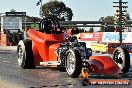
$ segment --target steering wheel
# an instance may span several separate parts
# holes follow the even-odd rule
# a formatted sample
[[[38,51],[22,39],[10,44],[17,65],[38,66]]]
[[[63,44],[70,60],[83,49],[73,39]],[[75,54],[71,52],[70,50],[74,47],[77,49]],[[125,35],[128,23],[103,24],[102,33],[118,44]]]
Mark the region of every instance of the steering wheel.
[[[42,32],[44,32],[48,34],[52,34],[50,33],[57,34],[62,32],[62,30],[60,28],[60,24],[59,23],[56,19],[52,17],[47,17],[49,18],[43,18],[40,22],[40,26],[39,24],[40,28],[39,30]]]

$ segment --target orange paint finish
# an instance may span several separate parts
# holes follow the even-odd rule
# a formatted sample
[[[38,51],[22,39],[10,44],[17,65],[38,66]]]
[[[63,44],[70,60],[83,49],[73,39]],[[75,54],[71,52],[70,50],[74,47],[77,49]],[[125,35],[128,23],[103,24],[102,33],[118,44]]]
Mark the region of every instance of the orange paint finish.
[[[41,61],[40,58],[41,57],[42,58],[42,62],[47,61],[54,61],[52,60],[56,61],[57,59],[55,55],[55,54],[54,50],[60,45],[58,44],[64,42],[64,34],[63,33],[61,34],[47,34],[31,29],[30,28],[27,32],[29,37],[35,44],[33,51],[34,52],[40,54],[37,56],[36,54],[35,58],[39,58],[37,62],[36,60],[37,63]],[[36,52],[37,49],[38,52]]]
[[[43,60],[44,61],[48,61],[49,55],[48,51],[49,53],[49,45],[45,45],[47,44],[45,43],[41,44],[37,44],[37,49],[40,55]]]
[[[100,61],[95,59],[92,59],[87,62],[90,64],[90,68],[93,73],[101,73],[104,68],[104,66]]]
[[[108,56],[92,56],[90,57],[88,63],[90,61],[93,63],[89,63],[93,66],[94,70],[94,72],[97,73],[110,74],[108,75],[113,74],[117,74],[121,73],[121,70],[119,66]]]
[[[61,34],[47,34],[40,32],[38,32],[39,37],[43,40],[49,42],[53,44],[63,42],[64,40],[64,34],[63,33]]]
[[[55,52],[56,50],[59,46],[59,44],[54,44],[50,46],[49,49],[50,53],[49,51],[49,60],[52,61],[57,61],[57,57]]]
[[[36,66],[40,66],[40,62],[44,61],[43,60],[40,55],[37,49],[36,43],[35,45],[33,42],[32,47],[32,49],[34,57],[34,61]]]
[[[43,44],[44,44],[45,41],[41,38],[40,39],[39,32],[38,31],[31,29],[30,28],[27,32],[27,33],[29,37],[34,43]]]

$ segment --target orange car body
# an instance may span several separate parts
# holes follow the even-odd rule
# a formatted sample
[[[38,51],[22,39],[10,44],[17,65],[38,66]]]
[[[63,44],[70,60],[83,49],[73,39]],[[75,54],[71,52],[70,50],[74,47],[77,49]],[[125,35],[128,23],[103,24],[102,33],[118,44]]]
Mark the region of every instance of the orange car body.
[[[32,47],[32,49],[33,53],[36,66],[40,65],[40,62],[55,61],[57,61],[57,57],[55,53],[55,51],[59,46],[60,43],[64,42],[64,36],[63,32],[62,34],[47,34],[40,32],[30,29],[27,31],[29,37],[32,41],[33,42]]]

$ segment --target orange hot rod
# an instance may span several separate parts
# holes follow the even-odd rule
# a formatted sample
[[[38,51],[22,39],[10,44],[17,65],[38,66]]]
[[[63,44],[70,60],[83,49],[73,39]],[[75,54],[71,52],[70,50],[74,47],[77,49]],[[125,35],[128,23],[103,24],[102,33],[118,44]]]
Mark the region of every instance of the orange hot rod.
[[[130,65],[130,57],[128,52],[125,48],[121,47],[116,48],[113,54],[113,58],[110,57],[106,55],[102,56],[97,56],[99,55],[93,56],[92,55],[92,50],[89,48],[87,48],[85,42],[78,42],[77,38],[76,37],[72,35],[68,36],[67,33],[64,33],[64,30],[61,28],[59,23],[55,18],[49,17],[50,18],[45,18],[40,21],[39,26],[40,26],[38,30],[31,29],[27,30],[27,33],[29,37],[29,39],[24,40],[20,40],[17,47],[18,63],[21,68],[26,69],[32,69],[36,67],[37,66],[56,66],[61,70],[66,70],[67,73],[72,77],[78,77],[82,71],[83,78],[84,77],[88,77],[89,72],[100,74],[109,74],[107,75],[114,74],[124,73],[128,72]],[[70,33],[75,34],[73,33],[77,33],[77,31],[73,29],[74,30],[70,30]]]

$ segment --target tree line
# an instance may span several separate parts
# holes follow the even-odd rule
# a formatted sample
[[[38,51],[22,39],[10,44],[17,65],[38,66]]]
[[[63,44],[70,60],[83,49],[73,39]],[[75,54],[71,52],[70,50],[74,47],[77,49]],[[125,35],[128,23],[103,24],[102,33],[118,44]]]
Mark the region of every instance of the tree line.
[[[41,8],[40,6],[40,16],[42,12],[42,16],[45,17],[51,17],[51,16],[55,18],[59,21],[71,21],[73,17],[73,13],[72,9],[66,6],[65,3],[61,2],[63,1],[52,0],[54,1],[50,1],[48,2],[43,4]],[[105,26],[101,27],[100,26],[100,31],[102,32],[104,31],[109,32],[113,32],[115,29],[115,27],[111,26],[107,26],[110,25],[114,25],[112,24],[100,24]],[[114,24],[114,18],[116,17],[112,16],[107,16],[105,17],[101,17],[100,16],[99,21],[112,21]],[[26,20],[28,22],[39,22],[40,18],[38,17],[34,17],[26,16],[27,19]],[[89,32],[94,32],[94,27],[90,27],[92,28],[89,28]],[[128,20],[130,20],[130,18],[129,14],[125,15],[127,16]],[[25,19],[23,17],[23,22]],[[42,7],[42,11],[41,13],[41,9]],[[83,31],[83,29],[80,30]]]

